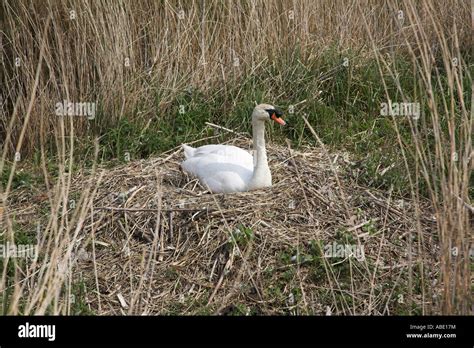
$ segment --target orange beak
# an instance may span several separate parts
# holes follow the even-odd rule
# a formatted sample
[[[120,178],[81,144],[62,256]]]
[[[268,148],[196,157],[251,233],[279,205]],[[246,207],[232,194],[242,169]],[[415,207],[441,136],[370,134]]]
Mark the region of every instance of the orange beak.
[[[282,125],[286,125],[286,122],[281,118],[276,116],[276,114],[273,114],[271,117],[271,119],[278,123]]]

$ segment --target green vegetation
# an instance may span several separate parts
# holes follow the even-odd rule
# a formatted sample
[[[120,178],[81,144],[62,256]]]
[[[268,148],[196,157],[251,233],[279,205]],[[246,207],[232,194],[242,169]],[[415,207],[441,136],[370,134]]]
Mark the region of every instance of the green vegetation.
[[[465,249],[470,240],[474,176],[472,172],[472,60],[469,1],[448,0],[443,2],[385,1],[348,9],[346,3],[322,0],[313,2],[265,1],[261,3],[208,1],[200,2],[125,1],[96,4],[5,0],[0,6],[4,63],[0,79],[5,87],[0,94],[0,143],[4,160],[0,161],[0,242],[6,241],[5,229],[18,243],[33,244],[35,231],[18,222],[16,213],[28,205],[35,212],[34,218],[45,226],[43,248],[49,253],[26,273],[24,260],[0,262],[6,274],[1,283],[3,313],[24,311],[23,299],[12,309],[7,308],[13,292],[24,294],[25,302],[37,298],[32,312],[57,314],[65,309],[76,314],[90,314],[85,283],[58,284],[53,270],[39,290],[24,282],[21,288],[11,286],[26,274],[32,274],[30,282],[42,282],[43,270],[61,261],[64,245],[73,245],[91,238],[75,232],[98,228],[104,236],[114,216],[123,228],[114,238],[120,240],[140,228],[148,233],[158,228],[139,214],[129,217],[122,211],[112,211],[97,222],[94,205],[109,195],[121,194],[103,182],[100,198],[81,194],[94,186],[88,180],[98,142],[98,158],[102,168],[163,154],[185,143],[202,144],[219,143],[234,138],[235,134],[208,126],[208,121],[251,137],[250,114],[256,103],[268,102],[284,110],[287,128],[271,123],[266,129],[268,142],[283,144],[289,139],[293,148],[324,147],[331,153],[341,150],[349,153],[351,158],[341,170],[351,184],[385,196],[380,209],[393,198],[411,200],[414,227],[408,225],[407,239],[389,241],[402,250],[408,241],[415,243],[423,261],[428,260],[419,236],[439,243],[439,269],[414,261],[394,289],[384,283],[375,260],[370,258],[363,266],[337,257],[325,259],[323,240],[298,240],[299,248],[287,248],[285,243],[262,274],[270,285],[264,289],[278,313],[293,314],[302,309],[305,288],[340,312],[358,312],[357,291],[350,287],[355,281],[370,286],[369,301],[391,298],[390,310],[398,314],[413,314],[421,312],[412,302],[398,300],[407,291],[425,296],[431,285],[425,276],[440,277],[438,285],[445,284],[440,305],[431,312],[449,314],[467,313],[469,264],[465,259],[453,265],[452,242]],[[209,297],[222,295],[220,286],[229,286],[235,274],[222,274],[228,250],[249,249],[250,259],[260,257],[252,253],[265,241],[248,223],[228,232],[222,242],[225,253],[205,250],[207,260],[215,259],[213,273],[192,285],[206,288],[205,296],[175,301],[159,309],[166,313],[213,313],[220,304],[208,305]],[[333,219],[339,223],[329,237],[339,244],[358,244],[358,237],[348,226],[356,220],[369,221],[357,231],[375,240],[394,228],[357,212],[357,219],[339,214]],[[66,99],[72,102],[98,103],[94,117],[56,115],[55,104]],[[383,103],[420,103],[419,118],[407,115],[383,116]],[[191,233],[184,233],[172,246],[160,240],[159,259],[188,245]],[[227,310],[230,315],[258,314],[258,309],[240,299]],[[161,270],[159,274],[181,286],[182,277],[177,268]],[[84,180],[84,191],[72,193],[69,179]],[[423,230],[430,220],[416,213],[421,211],[436,218],[432,232]],[[98,246],[102,253],[116,253],[122,245]],[[74,198],[78,206],[65,212],[57,208]],[[192,228],[204,222],[192,220],[182,224]],[[274,212],[268,211],[261,218],[271,220]],[[71,292],[76,297],[73,304],[65,296]],[[133,194],[139,204],[141,186]],[[367,313],[373,314],[375,309],[368,304]],[[143,261],[144,269],[155,263]],[[309,228],[320,228],[313,220]],[[405,13],[404,22],[396,15]],[[144,204],[154,203],[149,196]],[[4,192],[11,176],[11,186]]]
[[[331,148],[349,151],[355,156],[356,162],[351,170],[360,172],[361,183],[385,190],[393,187],[398,194],[407,194],[409,186],[404,162],[398,147],[397,136],[392,118],[380,114],[381,104],[387,101],[384,89],[384,82],[380,77],[375,58],[364,58],[349,52],[342,54],[329,50],[321,55],[317,61],[302,62],[295,57],[261,68],[254,74],[234,85],[227,85],[225,89],[219,88],[200,91],[198,87],[183,90],[168,107],[160,109],[158,104],[152,109],[157,112],[144,117],[145,111],[138,109],[105,127],[101,120],[104,116],[100,114],[91,123],[88,135],[76,137],[74,155],[79,163],[91,163],[94,137],[99,137],[100,149],[99,158],[105,163],[118,161],[122,162],[157,155],[185,143],[194,141],[216,134],[216,130],[206,126],[205,122],[211,122],[251,136],[250,115],[255,102],[270,102],[283,108],[289,127],[270,125],[266,133],[270,141],[280,143],[290,139],[294,148],[310,144],[318,145],[301,117],[305,115],[323,142]],[[419,100],[417,86],[413,79],[413,72],[408,59],[400,55],[394,63],[397,67],[398,79],[408,100]],[[409,122],[405,116],[396,120],[403,144],[410,146],[413,140]],[[394,81],[388,78],[386,82],[390,100],[402,100]],[[31,180],[26,173],[15,173],[14,187],[27,184]],[[201,143],[220,142],[234,136],[230,133],[221,132],[219,137]],[[425,100],[421,100],[422,112],[421,125],[431,121],[426,118],[427,108]],[[4,183],[9,172],[6,168],[1,178]],[[471,81],[465,78],[466,91],[470,89]],[[48,146],[52,152],[56,146],[51,140]],[[447,132],[448,122],[442,122],[443,131]],[[466,97],[466,109],[470,109],[470,99]],[[342,63],[349,56],[349,64],[346,68]],[[416,170],[410,160],[410,170]],[[426,131],[419,127],[420,136]],[[428,141],[434,142],[433,137],[427,137]],[[78,169],[82,166],[75,164],[74,168]],[[426,144],[429,149],[434,144]]]

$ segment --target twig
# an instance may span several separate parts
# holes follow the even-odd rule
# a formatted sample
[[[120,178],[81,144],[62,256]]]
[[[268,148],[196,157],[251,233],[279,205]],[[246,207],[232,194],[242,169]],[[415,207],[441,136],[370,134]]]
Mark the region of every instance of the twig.
[[[240,132],[237,132],[235,131],[222,126],[214,124],[209,122],[205,122],[205,124],[211,127],[222,130],[229,132],[233,134],[242,135],[247,133]]]
[[[187,209],[185,208],[167,209],[163,209],[141,208],[130,208],[110,207],[106,207],[103,206],[99,207],[93,207],[93,209],[100,210],[126,211],[129,212],[213,212],[217,210],[212,209],[204,208],[206,209],[198,208],[191,208]]]

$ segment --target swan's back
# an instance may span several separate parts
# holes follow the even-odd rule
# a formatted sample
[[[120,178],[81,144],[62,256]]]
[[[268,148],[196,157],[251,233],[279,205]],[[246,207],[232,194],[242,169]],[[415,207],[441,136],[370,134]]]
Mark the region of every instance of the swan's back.
[[[223,193],[245,191],[253,173],[253,157],[246,151],[235,146],[227,145],[207,145],[197,148],[193,148],[187,145],[182,145],[186,159],[181,165],[184,171],[194,176],[198,177],[202,184],[215,193],[225,192]]]

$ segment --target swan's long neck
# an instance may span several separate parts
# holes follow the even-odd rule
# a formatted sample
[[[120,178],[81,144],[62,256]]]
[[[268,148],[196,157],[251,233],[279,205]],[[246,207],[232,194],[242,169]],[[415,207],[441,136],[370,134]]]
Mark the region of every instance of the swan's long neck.
[[[252,122],[253,130],[253,146],[255,159],[254,160],[254,168],[253,175],[250,181],[249,185],[249,189],[254,189],[264,187],[271,186],[271,175],[270,170],[268,164],[266,151],[265,144],[265,132],[264,121],[257,120]]]

